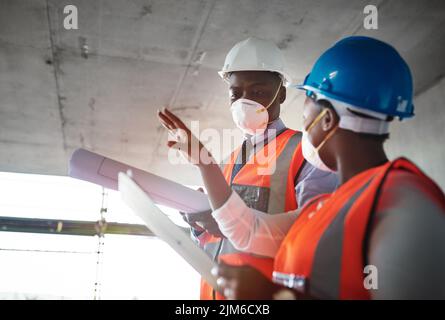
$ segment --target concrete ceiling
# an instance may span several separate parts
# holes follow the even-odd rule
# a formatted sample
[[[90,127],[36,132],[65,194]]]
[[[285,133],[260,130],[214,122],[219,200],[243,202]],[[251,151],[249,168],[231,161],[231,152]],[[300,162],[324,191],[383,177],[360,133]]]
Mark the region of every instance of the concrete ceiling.
[[[363,9],[370,1],[328,0],[271,1],[267,0],[222,1],[210,0],[69,0],[0,0],[0,171],[25,172],[66,175],[69,156],[75,148],[83,147],[186,183],[196,183],[195,170],[167,164],[166,135],[157,122],[156,109],[168,105],[186,120],[200,120],[200,128],[233,128],[228,108],[228,96],[226,87],[217,74],[227,52],[235,43],[249,36],[257,36],[275,41],[284,52],[296,82],[302,80],[319,54],[341,37],[354,34],[370,35],[389,42],[397,48],[409,63],[414,74],[416,93],[420,94],[441,80],[445,73],[445,1],[382,0],[373,2],[379,9],[379,29],[367,31],[363,27]],[[290,89],[283,109],[283,117],[288,126],[298,126],[302,95]],[[63,29],[63,7],[68,4],[76,5],[79,12],[79,30]],[[85,43],[89,46],[88,57],[82,56],[81,46]]]

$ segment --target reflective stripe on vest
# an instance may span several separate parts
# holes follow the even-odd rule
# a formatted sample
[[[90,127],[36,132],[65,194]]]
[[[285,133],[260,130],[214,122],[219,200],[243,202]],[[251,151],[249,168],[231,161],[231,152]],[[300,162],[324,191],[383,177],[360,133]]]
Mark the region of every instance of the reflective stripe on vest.
[[[298,162],[298,171],[293,174],[288,175],[293,163],[292,160],[296,155],[295,150],[299,151],[297,148],[301,141],[301,133],[295,133],[289,140],[284,150],[277,159],[276,164],[276,172],[271,176],[269,188],[270,193],[269,198],[268,209],[263,212],[274,213],[280,213],[297,209],[297,201],[295,197],[295,179],[304,162],[302,155],[301,156],[302,159]],[[291,202],[294,202],[295,206],[294,208],[287,208],[290,206],[285,201],[290,198],[292,198]],[[293,181],[287,181],[290,176]],[[292,194],[288,194],[290,190]],[[291,183],[292,187],[289,186]]]
[[[364,288],[363,282],[365,275],[364,270],[367,252],[367,235],[369,231],[373,212],[378,201],[381,188],[389,172],[394,169],[403,169],[415,174],[423,180],[430,190],[434,190],[436,198],[445,206],[445,197],[439,187],[413,164],[405,159],[401,158],[361,173],[339,188],[331,197],[323,196],[305,207],[285,238],[275,259],[274,270],[281,279],[273,279],[278,283],[290,283],[291,279],[298,279],[308,285],[309,293],[314,297],[324,299],[370,299],[370,292]]]
[[[246,203],[250,207],[268,213],[281,213],[287,211],[293,210],[297,208],[295,196],[294,183],[294,179],[303,165],[304,160],[301,153],[301,146],[299,146],[301,139],[301,133],[288,129],[255,153],[255,157],[260,158],[260,164],[251,161],[244,166],[237,174],[231,182],[232,189],[236,191]],[[225,165],[223,170],[226,181],[230,182],[233,167],[235,162],[240,161],[241,156],[240,147],[229,158],[231,162]],[[292,197],[292,207],[286,204],[286,198]],[[260,174],[263,172],[267,172],[275,168],[274,174]],[[287,193],[290,186],[292,186],[292,194]],[[288,181],[290,172],[292,180]],[[269,147],[276,150],[270,151]],[[266,154],[267,159],[264,158]]]
[[[342,258],[343,239],[345,219],[352,206],[355,202],[370,185],[372,178],[356,191],[339,211],[335,218],[323,234],[318,243],[313,261],[310,279],[310,293],[315,297],[337,299],[340,295],[340,282]]]

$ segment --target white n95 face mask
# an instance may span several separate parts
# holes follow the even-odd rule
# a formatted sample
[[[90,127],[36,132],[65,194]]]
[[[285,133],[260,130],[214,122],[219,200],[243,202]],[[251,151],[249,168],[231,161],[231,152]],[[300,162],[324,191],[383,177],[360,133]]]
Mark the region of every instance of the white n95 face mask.
[[[245,98],[241,98],[233,102],[230,109],[232,114],[233,120],[239,129],[240,129],[246,134],[253,135],[263,133],[267,127],[269,120],[269,115],[267,109],[270,107],[277,97],[281,87],[282,82],[281,80],[278,88],[272,100],[266,107],[259,103],[255,101]]]
[[[324,109],[315,119],[306,131],[304,128],[302,131],[302,138],[301,142],[302,146],[302,152],[303,156],[311,165],[320,170],[328,172],[332,172],[335,170],[330,169],[323,161],[320,156],[319,151],[330,137],[334,134],[338,127],[336,127],[330,132],[328,134],[319,145],[318,147],[314,147],[309,138],[308,131],[313,128],[318,121],[323,117],[327,110],[328,109]]]
[[[230,109],[232,113],[233,120],[239,129],[240,128],[246,134],[254,135],[258,133],[262,133],[267,127],[269,120],[269,115],[266,108],[258,102],[244,98],[240,98],[232,104]]]
[[[323,171],[332,172],[333,170],[326,166],[324,162],[322,160],[319,155],[319,148],[315,148],[310,141],[308,137],[308,132],[304,130],[303,132],[302,130],[302,142],[301,140],[302,148],[302,153],[304,158],[314,167]]]

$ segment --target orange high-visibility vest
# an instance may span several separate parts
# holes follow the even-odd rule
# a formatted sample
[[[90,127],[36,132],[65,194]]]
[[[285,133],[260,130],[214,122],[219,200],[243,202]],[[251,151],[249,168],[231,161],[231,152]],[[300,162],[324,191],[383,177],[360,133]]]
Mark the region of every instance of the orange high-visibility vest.
[[[437,185],[410,161],[402,158],[365,171],[352,178],[331,195],[324,195],[314,198],[306,205],[283,241],[276,256],[275,261],[273,278],[274,282],[308,293],[315,298],[326,299],[370,299],[370,292],[364,287],[364,268],[367,264],[367,252],[368,240],[373,213],[376,208],[382,187],[389,172],[393,170],[405,170],[414,174],[421,178],[425,186],[425,190],[445,209],[445,196]]]
[[[237,148],[223,167],[223,173],[227,181],[235,192],[237,192],[249,207],[271,214],[280,213],[297,209],[297,202],[295,194],[295,181],[304,163],[300,145],[301,133],[290,129],[286,129],[255,152],[254,156],[245,164],[231,181],[233,168],[236,162],[240,161],[241,147]],[[271,279],[274,259],[241,252],[234,248],[232,244],[226,239],[209,236],[204,245],[204,249],[215,261],[219,259],[231,265],[249,265],[256,268]],[[201,299],[225,299],[222,295],[214,291],[212,287],[201,279]]]

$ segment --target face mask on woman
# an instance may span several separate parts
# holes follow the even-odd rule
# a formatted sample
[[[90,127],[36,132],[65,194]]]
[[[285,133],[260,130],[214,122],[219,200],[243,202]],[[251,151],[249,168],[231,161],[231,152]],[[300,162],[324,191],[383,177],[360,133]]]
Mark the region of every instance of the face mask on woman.
[[[338,127],[337,125],[331,132],[329,132],[320,144],[316,147],[312,144],[309,138],[309,132],[321,119],[326,113],[328,109],[324,109],[314,120],[309,126],[307,130],[305,129],[302,130],[302,152],[305,159],[313,166],[323,171],[332,172],[334,171],[327,166],[323,161],[320,156],[320,151],[323,146],[326,142],[336,131]]]

